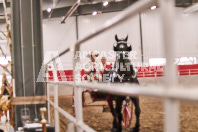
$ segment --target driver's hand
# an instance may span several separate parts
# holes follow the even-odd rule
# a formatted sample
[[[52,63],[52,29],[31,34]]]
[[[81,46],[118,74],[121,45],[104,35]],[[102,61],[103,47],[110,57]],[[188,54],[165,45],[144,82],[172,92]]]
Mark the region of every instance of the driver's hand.
[[[95,67],[92,71],[91,69],[91,72],[96,72],[96,71]]]

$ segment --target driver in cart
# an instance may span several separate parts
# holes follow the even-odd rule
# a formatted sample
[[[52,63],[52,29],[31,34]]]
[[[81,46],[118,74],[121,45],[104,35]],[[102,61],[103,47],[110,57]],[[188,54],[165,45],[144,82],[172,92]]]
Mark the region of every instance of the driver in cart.
[[[99,63],[101,62],[96,61],[97,57],[99,56],[99,52],[97,51],[91,51],[90,55],[89,53],[88,56],[90,58],[90,62],[89,62],[85,65],[85,69],[86,79],[87,80],[90,82],[102,82],[102,74],[104,71],[104,67]]]
[[[89,82],[98,83],[102,82],[102,75],[104,71],[105,70],[103,65],[101,65],[101,62],[97,61],[99,55],[99,52],[97,51],[91,51],[91,53],[86,56],[90,58],[90,60],[85,66],[85,76],[86,74],[85,80],[87,80]],[[104,95],[104,94],[100,92],[99,93],[97,89],[92,90],[88,89],[87,88],[85,92],[90,92],[91,96],[92,100],[93,98],[93,103],[97,97],[98,98],[105,96]]]

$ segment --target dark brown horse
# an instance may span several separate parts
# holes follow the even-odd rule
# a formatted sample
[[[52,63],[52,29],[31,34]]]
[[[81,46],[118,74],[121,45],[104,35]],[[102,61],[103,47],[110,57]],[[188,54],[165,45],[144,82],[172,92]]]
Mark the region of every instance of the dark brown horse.
[[[109,77],[110,78],[105,80],[110,80],[111,83],[134,83],[139,84],[135,71],[128,57],[129,52],[132,51],[132,47],[127,42],[128,36],[124,39],[118,39],[117,35],[116,34],[115,38],[117,42],[116,43],[114,46],[114,50],[116,53],[116,60],[115,64],[111,69],[104,72],[104,74],[108,74]],[[123,96],[113,95],[109,95],[108,99],[108,103],[110,107],[112,115],[113,115],[113,128],[110,130],[113,132],[121,132],[122,130],[122,114],[121,112],[122,108],[122,104],[123,100],[127,97]],[[139,123],[140,110],[139,101],[139,97],[130,97],[135,107],[136,122],[134,127],[130,129],[130,132],[139,132],[140,122]],[[115,100],[116,104],[115,109],[113,105],[113,100]],[[123,77],[123,79],[121,79],[117,76]]]

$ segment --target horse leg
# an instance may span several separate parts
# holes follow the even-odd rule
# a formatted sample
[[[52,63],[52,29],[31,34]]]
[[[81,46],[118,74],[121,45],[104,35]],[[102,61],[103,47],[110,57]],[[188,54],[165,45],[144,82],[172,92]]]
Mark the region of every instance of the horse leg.
[[[139,101],[139,97],[132,97],[131,99],[135,107],[136,123],[134,128],[131,128],[130,132],[139,132],[140,123],[139,119],[141,111],[140,108]]]
[[[121,114],[122,106],[123,98],[122,97],[118,97],[116,101],[116,110],[118,121],[118,131],[121,132],[122,132],[122,112]]]
[[[111,113],[113,117],[113,126],[111,130],[113,132],[117,132],[117,125],[118,127],[116,119],[116,114],[115,110],[113,106],[113,101],[111,96],[109,95],[107,99],[108,104],[110,108]]]

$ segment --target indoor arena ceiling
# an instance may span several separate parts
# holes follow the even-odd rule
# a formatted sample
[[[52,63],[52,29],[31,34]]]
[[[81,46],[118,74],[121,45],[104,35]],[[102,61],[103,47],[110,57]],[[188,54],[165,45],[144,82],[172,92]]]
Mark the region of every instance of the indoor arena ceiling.
[[[100,13],[112,12],[119,11],[123,10],[123,9],[137,1],[139,0],[81,0],[81,4],[76,11],[75,13],[74,11],[74,15],[83,15],[90,14],[94,11],[98,11]],[[56,17],[60,17],[65,15],[66,13],[71,7],[75,2],[76,1],[68,0],[43,0],[43,16],[44,18],[48,18],[50,16],[51,18]],[[179,7],[186,7],[193,4],[194,3],[198,2],[198,0],[176,0],[176,6]],[[102,6],[102,3],[106,1],[109,1],[109,5],[106,7]],[[53,10],[52,13],[48,13],[47,10],[48,8],[52,8]],[[55,4],[55,8],[53,9],[53,3]],[[49,15],[50,14],[52,15]]]
[[[81,3],[77,10],[72,14],[75,15],[83,15],[90,14],[94,11],[98,11],[98,13],[102,13],[111,12],[120,11],[137,1],[139,0],[81,0]],[[42,0],[43,16],[44,20],[46,18],[52,18],[65,16],[66,13],[77,0]],[[198,2],[198,0],[176,0],[176,6],[179,7],[186,7]],[[0,23],[4,19],[3,16],[3,10],[4,12],[2,0],[0,0]],[[109,1],[109,5],[105,7],[103,6],[102,5],[103,1],[104,3],[105,1]],[[47,9],[50,8],[53,10],[49,13],[47,11]],[[9,4],[10,3],[6,4],[9,5]],[[7,0],[10,1],[12,0]]]

